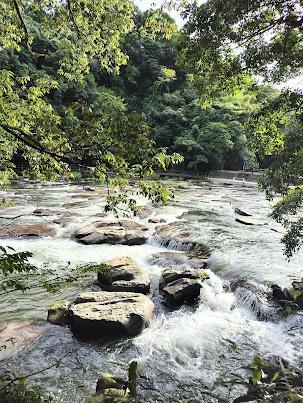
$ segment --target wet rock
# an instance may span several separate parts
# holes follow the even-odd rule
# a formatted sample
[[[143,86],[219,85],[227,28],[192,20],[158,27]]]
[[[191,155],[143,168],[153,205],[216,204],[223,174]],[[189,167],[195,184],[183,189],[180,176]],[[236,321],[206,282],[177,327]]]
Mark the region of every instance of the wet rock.
[[[148,206],[142,206],[138,208],[137,215],[139,218],[143,219],[147,218],[154,213],[154,209],[152,207]]]
[[[183,250],[187,251],[198,250],[203,251],[206,256],[210,254],[209,248],[205,245],[193,239],[192,240],[192,235],[188,230],[184,229],[184,223],[177,222],[173,223],[159,226],[156,227],[156,233],[154,236],[155,240],[163,246],[179,250]]]
[[[268,224],[263,220],[260,220],[255,218],[249,217],[237,217],[235,220],[240,223],[244,224],[245,225],[255,225],[259,226]]]
[[[75,239],[80,242],[86,244],[100,244],[107,243],[112,244],[135,245],[143,244],[146,242],[148,229],[147,227],[134,221],[128,220],[113,220],[109,221],[98,221],[81,228],[77,230],[74,234]]]
[[[103,264],[110,269],[108,270],[104,269],[103,271],[98,272],[98,280],[100,285],[104,290],[109,291],[124,291],[137,292],[145,294],[149,293],[150,287],[150,282],[148,272],[139,266],[132,258],[128,257],[119,257],[108,261]]]
[[[166,220],[164,218],[160,218],[155,217],[151,218],[147,221],[150,223],[157,224],[162,223],[166,223]]]
[[[294,289],[290,290],[286,288],[282,289],[279,285],[271,285],[273,298],[284,308],[289,308],[289,313],[299,310],[303,309],[303,283],[295,281],[292,284]]]
[[[170,283],[171,283],[182,278],[193,279],[202,281],[209,278],[209,275],[205,272],[200,270],[179,268],[173,268],[172,267],[165,269],[162,273],[162,274],[159,285],[160,290],[161,290],[165,287]]]
[[[170,307],[176,307],[186,303],[187,304],[191,304],[195,302],[199,298],[200,294],[200,290],[202,286],[200,281],[195,279],[183,278],[179,279],[169,283],[163,288],[160,291],[166,302]]]
[[[246,216],[247,218],[247,216],[251,216],[253,215],[241,209],[236,207],[235,209],[235,213],[236,213],[242,216]]]
[[[2,347],[0,350],[0,361],[4,360],[21,351],[29,347],[30,344],[36,340],[43,334],[44,330],[41,326],[38,326],[30,322],[23,322],[17,323],[13,322],[8,324],[2,323],[0,326],[0,346]]]
[[[245,280],[238,280],[231,284],[230,289],[234,292],[236,297],[237,305],[243,306],[247,308],[252,310],[258,319],[267,321],[270,320],[275,320],[279,318],[281,311],[281,307],[273,297],[269,288],[251,281]]]
[[[52,237],[56,235],[56,231],[54,227],[45,222],[37,223],[12,224],[4,226],[0,228],[0,238],[17,237]]]
[[[53,304],[52,304],[48,311],[48,315],[47,320],[51,323],[57,325],[66,325],[70,324],[70,318],[69,309],[71,305],[70,301],[66,300],[61,300],[57,302]]]
[[[114,338],[126,336],[135,336],[140,333],[143,329],[149,325],[154,315],[154,304],[147,296],[138,293],[124,292],[113,292],[102,291],[98,292],[91,292],[81,293],[70,309],[72,316],[72,329],[74,333],[86,338]]]

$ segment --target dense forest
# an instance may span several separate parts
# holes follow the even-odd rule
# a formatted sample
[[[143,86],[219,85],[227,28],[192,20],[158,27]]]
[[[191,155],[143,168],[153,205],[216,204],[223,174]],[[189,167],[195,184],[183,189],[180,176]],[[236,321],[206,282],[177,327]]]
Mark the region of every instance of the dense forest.
[[[64,38],[52,43],[38,31],[38,27],[33,20],[31,30],[38,32],[34,45],[34,53],[22,45],[20,53],[9,50],[0,54],[0,68],[8,68],[18,76],[29,76],[33,79],[45,78],[58,81],[58,87],[47,96],[50,103],[59,115],[70,121],[76,119],[83,120],[84,107],[99,114],[108,105],[114,109],[116,104],[120,108],[144,119],[150,128],[150,136],[155,142],[157,147],[164,147],[181,154],[185,159],[179,169],[198,171],[207,171],[213,169],[242,169],[245,162],[246,168],[257,167],[259,163],[248,145],[245,127],[250,116],[262,104],[276,97],[280,92],[272,87],[257,84],[253,77],[247,77],[246,82],[235,94],[222,96],[206,107],[200,108],[197,94],[192,83],[191,70],[182,66],[178,49],[179,33],[177,28],[171,39],[166,39],[159,35],[142,35],[141,31],[145,24],[148,13],[142,13],[137,9],[134,28],[125,38],[122,48],[129,58],[126,66],[122,66],[120,74],[110,75],[100,65],[97,60],[91,62],[90,71],[79,81],[71,81],[58,72],[61,56],[69,50]],[[163,14],[163,17],[174,23],[168,15]],[[46,50],[51,53],[46,55],[41,54]]]

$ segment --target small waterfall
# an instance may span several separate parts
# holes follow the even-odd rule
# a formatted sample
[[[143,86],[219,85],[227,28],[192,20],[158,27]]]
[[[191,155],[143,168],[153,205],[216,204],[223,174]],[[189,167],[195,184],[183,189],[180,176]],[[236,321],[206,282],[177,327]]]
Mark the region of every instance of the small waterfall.
[[[161,237],[157,234],[153,234],[148,240],[148,244],[152,244],[150,245],[165,247],[172,250],[179,251],[190,251],[195,247],[195,243],[186,242],[175,240],[176,239],[166,238]]]
[[[272,298],[270,293],[270,289],[260,284],[250,281],[241,280],[240,282],[232,287],[236,287],[235,293],[236,299],[236,305],[241,306],[247,308],[253,312],[256,317],[260,320],[269,321],[274,321],[279,319],[279,315],[281,308]]]

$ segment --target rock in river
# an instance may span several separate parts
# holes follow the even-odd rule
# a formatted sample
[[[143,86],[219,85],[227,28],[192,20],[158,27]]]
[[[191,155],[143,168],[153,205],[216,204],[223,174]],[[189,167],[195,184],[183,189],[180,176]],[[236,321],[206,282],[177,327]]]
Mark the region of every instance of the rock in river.
[[[166,303],[171,307],[179,306],[185,303],[190,304],[194,303],[198,299],[200,295],[200,290],[202,286],[202,281],[203,281],[209,278],[208,274],[203,271],[193,269],[171,268],[166,268],[162,273],[159,286],[160,292],[164,298]]]
[[[154,304],[147,296],[138,293],[124,292],[113,292],[102,291],[98,292],[82,292],[70,309],[72,316],[72,329],[74,333],[86,338],[113,338],[125,336],[135,336],[151,323],[154,313]]]
[[[138,266],[136,262],[132,258],[128,257],[118,257],[104,263],[111,269],[98,272],[98,280],[102,288],[103,289],[109,291],[122,291],[137,292],[145,294],[149,292],[150,288],[150,282],[148,272],[142,268]]]
[[[255,218],[249,217],[237,217],[235,220],[240,223],[247,225],[264,225],[268,224],[263,220],[260,220]]]
[[[45,222],[37,223],[12,224],[7,225],[0,228],[0,238],[17,237],[42,237],[55,236],[56,233],[55,228]]]
[[[109,221],[98,221],[78,229],[74,234],[77,241],[86,244],[99,244],[106,243],[113,244],[136,245],[140,245],[145,243],[147,239],[148,229],[147,227],[134,221],[128,220],[111,220]]]

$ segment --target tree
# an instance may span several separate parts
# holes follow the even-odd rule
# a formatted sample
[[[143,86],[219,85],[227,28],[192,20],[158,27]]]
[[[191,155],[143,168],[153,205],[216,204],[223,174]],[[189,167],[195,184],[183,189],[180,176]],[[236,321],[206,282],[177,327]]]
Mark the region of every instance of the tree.
[[[15,175],[13,157],[17,155],[28,163],[27,174],[38,179],[55,179],[58,175],[68,177],[73,166],[88,168],[103,183],[126,191],[118,197],[109,196],[108,207],[116,209],[119,203],[125,203],[135,212],[134,198],[128,198],[126,189],[135,179],[140,192],[156,201],[166,201],[170,192],[156,183],[144,181],[152,176],[155,168],[165,169],[172,164],[181,161],[180,155],[168,155],[165,149],[158,150],[149,136],[149,129],[143,118],[137,114],[128,112],[124,102],[110,91],[99,88],[93,102],[88,103],[82,91],[90,85],[88,77],[91,63],[97,60],[101,69],[111,74],[117,73],[121,65],[127,63],[127,56],[121,49],[121,41],[132,28],[134,7],[132,1],[113,0],[70,0],[59,2],[53,0],[31,1],[12,0],[1,2],[0,21],[0,41],[2,61],[5,57],[18,59],[25,56],[31,63],[18,62],[15,68],[6,59],[0,72],[0,109],[1,185],[5,186]],[[60,99],[67,89],[72,90],[71,83],[75,83],[73,95],[69,103],[60,104]],[[163,31],[156,24],[157,33]]]
[[[181,59],[184,65],[192,69],[195,86],[200,97],[201,104],[211,103],[214,99],[224,93],[233,94],[236,89],[242,88],[247,76],[251,74],[262,76],[267,82],[278,83],[299,75],[303,69],[302,47],[303,43],[303,1],[295,0],[235,1],[209,0],[200,6],[192,4],[185,7],[184,15],[188,17],[180,42]],[[285,252],[288,257],[302,245],[302,220],[298,214],[302,211],[303,202],[302,179],[302,112],[302,91],[285,91],[270,102],[266,99],[248,126],[253,149],[260,157],[270,155],[273,162],[261,180],[261,188],[266,191],[268,197],[272,198],[274,194],[282,194],[282,200],[274,208],[272,216],[287,227],[289,232],[283,239],[285,246]]]

